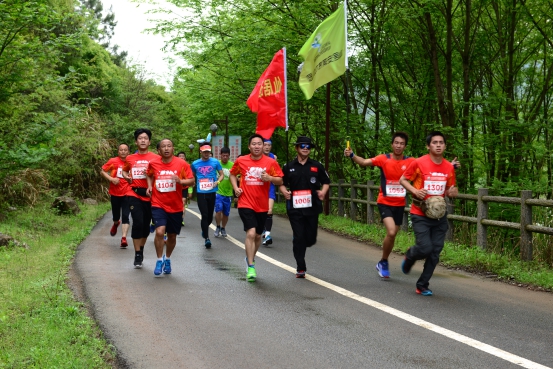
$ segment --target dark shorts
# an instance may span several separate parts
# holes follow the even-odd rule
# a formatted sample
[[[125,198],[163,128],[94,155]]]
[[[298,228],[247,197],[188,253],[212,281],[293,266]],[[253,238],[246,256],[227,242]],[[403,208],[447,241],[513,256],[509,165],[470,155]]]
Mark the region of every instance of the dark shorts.
[[[267,216],[267,212],[255,212],[254,210],[247,208],[238,208],[238,212],[242,221],[244,225],[244,231],[247,231],[252,228],[255,228],[256,234],[260,235],[263,233]]]
[[[233,197],[231,196],[225,196],[218,194],[216,194],[215,207],[215,213],[222,212],[224,216],[229,216]]]
[[[378,209],[382,219],[389,217],[393,218],[395,223],[397,226],[401,226],[403,221],[404,207],[402,206],[392,206],[381,204],[377,204]]]
[[[166,226],[166,233],[171,234],[180,234],[183,212],[171,213],[167,212],[161,208],[156,207],[152,207],[152,217],[155,227]]]

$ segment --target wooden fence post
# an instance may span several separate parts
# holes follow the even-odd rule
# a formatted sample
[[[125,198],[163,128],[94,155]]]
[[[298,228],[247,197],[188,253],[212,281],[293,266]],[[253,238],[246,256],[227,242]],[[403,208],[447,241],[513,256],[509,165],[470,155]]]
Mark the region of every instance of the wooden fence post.
[[[343,185],[345,182],[345,180],[343,179],[339,179],[338,184],[338,215],[341,217],[345,216],[344,215],[344,203],[342,199],[344,196],[344,189]]]
[[[482,224],[482,220],[488,218],[488,204],[482,200],[482,197],[488,195],[488,189],[482,188],[478,190],[477,211],[477,245],[483,249],[487,249],[487,226]]]
[[[453,225],[453,220],[448,219],[448,229],[446,233],[446,238],[444,238],[448,241],[452,241],[453,240],[453,236],[454,228],[453,230],[454,223]],[[446,208],[447,214],[454,214],[454,209],[453,200],[450,198],[446,198]]]
[[[526,261],[531,261],[533,258],[533,253],[532,232],[527,231],[526,226],[532,224],[532,207],[526,204],[526,200],[531,199],[532,197],[532,190],[521,190],[521,207],[520,230],[520,246],[521,260]]]
[[[406,210],[404,208],[403,215],[403,219],[401,227],[401,230],[408,232],[408,231],[409,223],[408,225],[409,217],[409,213],[404,211]],[[406,203],[406,208],[407,206],[410,210],[410,194],[407,192],[405,199]]]
[[[367,182],[367,224],[374,224],[375,220],[374,219],[374,208],[372,204],[369,203],[374,200],[373,199],[373,190],[369,187],[374,185],[374,181],[370,180],[368,181]]]
[[[351,198],[350,205],[350,219],[354,220],[355,222],[357,219],[357,206],[355,202],[354,201],[357,197],[357,190],[353,186],[357,184],[357,180],[352,179],[351,181],[350,194],[350,200]]]

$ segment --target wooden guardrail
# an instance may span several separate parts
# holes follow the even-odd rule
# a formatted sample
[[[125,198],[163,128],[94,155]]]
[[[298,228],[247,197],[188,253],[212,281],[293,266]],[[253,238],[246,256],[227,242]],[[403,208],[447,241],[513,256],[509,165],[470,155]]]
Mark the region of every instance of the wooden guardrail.
[[[533,224],[532,213],[532,207],[536,206],[543,207],[553,207],[553,200],[532,199],[532,191],[526,190],[521,191],[521,197],[488,196],[488,189],[479,189],[477,195],[459,194],[457,199],[477,202],[477,217],[462,216],[454,214],[454,207],[451,201],[447,201],[449,229],[446,237],[449,241],[453,239],[453,221],[477,224],[477,245],[483,249],[487,248],[487,231],[489,226],[519,230],[520,234],[520,255],[522,260],[529,261],[533,258],[532,234],[537,233],[553,235],[553,228]],[[345,205],[349,202],[349,218],[357,219],[357,204],[366,204],[366,224],[375,224],[376,197],[380,188],[373,181],[368,181],[364,184],[358,184],[356,180],[351,180],[348,184],[342,179],[337,183],[332,183],[329,197],[330,201],[337,201],[338,216],[346,215]],[[497,203],[520,205],[520,222],[516,223],[489,219],[489,203]],[[408,224],[408,216],[410,205],[405,208],[402,229],[407,232]],[[366,199],[358,198],[358,188],[367,193]],[[346,189],[349,189],[350,197],[345,197]],[[333,196],[333,189],[337,189],[337,196]],[[410,204],[408,193],[406,204]]]

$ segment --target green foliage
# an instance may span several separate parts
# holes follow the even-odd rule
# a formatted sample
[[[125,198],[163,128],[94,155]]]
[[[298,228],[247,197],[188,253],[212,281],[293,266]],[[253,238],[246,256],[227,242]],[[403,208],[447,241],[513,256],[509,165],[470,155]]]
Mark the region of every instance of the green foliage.
[[[82,213],[77,216],[55,216],[47,203],[41,203],[31,210],[10,212],[6,220],[0,223],[0,232],[11,236],[29,247],[13,246],[0,248],[0,328],[0,367],[13,368],[109,368],[115,354],[81,304],[75,301],[71,292],[65,284],[67,274],[77,246],[87,235],[101,215],[109,208],[106,204],[99,206],[86,206],[81,204]]]

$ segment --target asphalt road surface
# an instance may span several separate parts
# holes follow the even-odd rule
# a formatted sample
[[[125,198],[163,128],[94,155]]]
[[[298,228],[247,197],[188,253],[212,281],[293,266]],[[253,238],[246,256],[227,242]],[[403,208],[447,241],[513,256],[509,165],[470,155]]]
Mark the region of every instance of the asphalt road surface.
[[[432,298],[415,294],[415,283],[423,267],[419,261],[408,276],[400,271],[402,257],[394,254],[390,259],[391,279],[381,281],[374,268],[381,255],[380,247],[358,242],[320,230],[317,244],[308,250],[306,256],[308,275],[306,279],[296,279],[291,243],[292,235],[288,219],[275,216],[272,234],[274,242],[271,247],[261,247],[256,258],[257,282],[247,282],[243,243],[245,235],[237,210],[233,208],[227,228],[228,238],[215,238],[210,230],[213,247],[207,251],[203,245],[196,203],[191,203],[172,258],[173,274],[154,278],[155,254],[152,235],[148,238],[143,269],[133,269],[134,250],[119,248],[120,233],[110,238],[111,213],[106,214],[78,249],[73,268],[82,282],[84,293],[96,318],[109,341],[116,347],[122,367],[135,368],[414,368],[553,368],[553,293],[530,291],[461,272],[438,267],[431,281]]]

